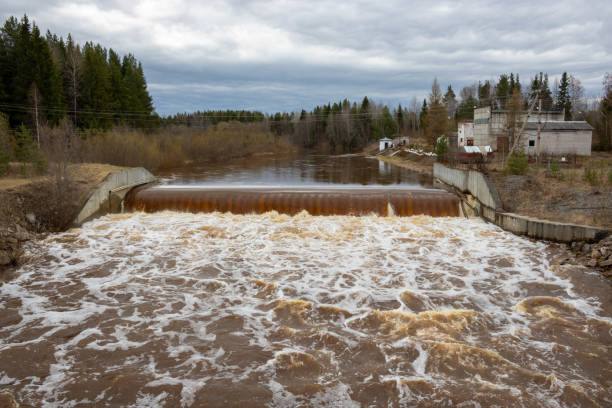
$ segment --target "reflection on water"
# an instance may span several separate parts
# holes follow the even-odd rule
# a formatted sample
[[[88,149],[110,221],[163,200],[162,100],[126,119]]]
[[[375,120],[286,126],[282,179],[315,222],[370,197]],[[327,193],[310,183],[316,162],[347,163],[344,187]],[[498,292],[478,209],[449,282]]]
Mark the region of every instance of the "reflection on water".
[[[173,169],[159,173],[163,184],[207,184],[240,185],[295,185],[340,184],[367,185],[399,185],[416,188],[421,187],[432,188],[432,179],[430,175],[418,173],[369,158],[358,155],[327,156],[321,155],[309,155],[305,156],[287,157],[263,156],[240,159],[224,163],[215,163],[193,167]]]
[[[344,406],[481,406],[569,407],[612,406],[612,287],[596,273],[585,269],[550,265],[548,259],[556,247],[518,237],[478,220],[456,218],[348,216],[315,217],[302,213],[292,217],[271,212],[258,215],[163,213],[110,215],[29,246],[28,262],[13,279],[0,287],[0,385],[15,392],[25,406],[239,406],[243,407]]]

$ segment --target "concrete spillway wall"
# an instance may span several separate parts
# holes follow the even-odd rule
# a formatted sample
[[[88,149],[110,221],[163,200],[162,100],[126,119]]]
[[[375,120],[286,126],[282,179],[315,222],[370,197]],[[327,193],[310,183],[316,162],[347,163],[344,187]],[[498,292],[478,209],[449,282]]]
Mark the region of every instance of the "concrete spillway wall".
[[[443,182],[455,187],[462,192],[470,194],[476,198],[481,216],[485,219],[505,229],[518,235],[526,235],[533,238],[561,242],[586,241],[597,241],[610,234],[609,230],[595,227],[556,222],[505,212],[498,194],[490,180],[482,172],[451,169],[439,163],[434,163],[434,176]]]
[[[78,226],[87,221],[112,211],[118,207],[125,196],[131,189],[139,185],[155,182],[156,178],[147,170],[143,168],[134,168],[111,173],[105,178],[92,193],[73,222],[73,226]]]

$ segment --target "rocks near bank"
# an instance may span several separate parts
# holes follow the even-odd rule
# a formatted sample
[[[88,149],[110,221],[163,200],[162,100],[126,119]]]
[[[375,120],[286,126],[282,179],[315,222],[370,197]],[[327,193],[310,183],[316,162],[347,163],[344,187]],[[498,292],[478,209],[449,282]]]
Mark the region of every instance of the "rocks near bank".
[[[576,260],[583,264],[592,268],[599,268],[606,277],[612,278],[612,236],[610,236],[596,243],[574,242],[570,245],[570,249],[574,254]]]

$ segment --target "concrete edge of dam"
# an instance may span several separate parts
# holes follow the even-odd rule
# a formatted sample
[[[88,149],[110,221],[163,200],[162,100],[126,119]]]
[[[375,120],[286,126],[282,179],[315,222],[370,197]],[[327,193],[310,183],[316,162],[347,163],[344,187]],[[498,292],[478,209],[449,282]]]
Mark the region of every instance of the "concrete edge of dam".
[[[434,163],[434,177],[445,183],[454,187],[462,192],[471,194],[476,199],[480,214],[484,219],[493,223],[506,230],[519,235],[525,235],[532,238],[558,242],[570,243],[576,241],[599,241],[612,233],[609,229],[545,220],[504,211],[499,196],[492,183],[485,175],[477,171],[452,169],[438,163]]]
[[[73,222],[73,226],[80,226],[85,222],[100,216],[119,209],[123,199],[132,188],[157,181],[156,177],[144,168],[139,167],[119,171],[111,173],[99,184],[91,194],[77,215]]]

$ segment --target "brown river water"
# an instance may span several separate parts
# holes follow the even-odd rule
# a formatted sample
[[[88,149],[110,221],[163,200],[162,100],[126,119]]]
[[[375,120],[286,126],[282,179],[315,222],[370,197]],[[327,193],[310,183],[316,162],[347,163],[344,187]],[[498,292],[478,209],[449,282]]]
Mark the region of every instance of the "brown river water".
[[[71,230],[32,243],[26,248],[28,260],[0,289],[0,390],[11,390],[23,406],[78,407],[198,407],[202,406],[281,407],[357,407],[361,406],[474,407],[505,406],[544,407],[612,406],[612,285],[592,269],[557,265],[551,260],[564,251],[561,247],[515,236],[481,220],[449,217],[379,215],[349,216],[345,215],[313,216],[304,211],[291,216],[273,211],[257,214],[161,212],[108,215]]]

